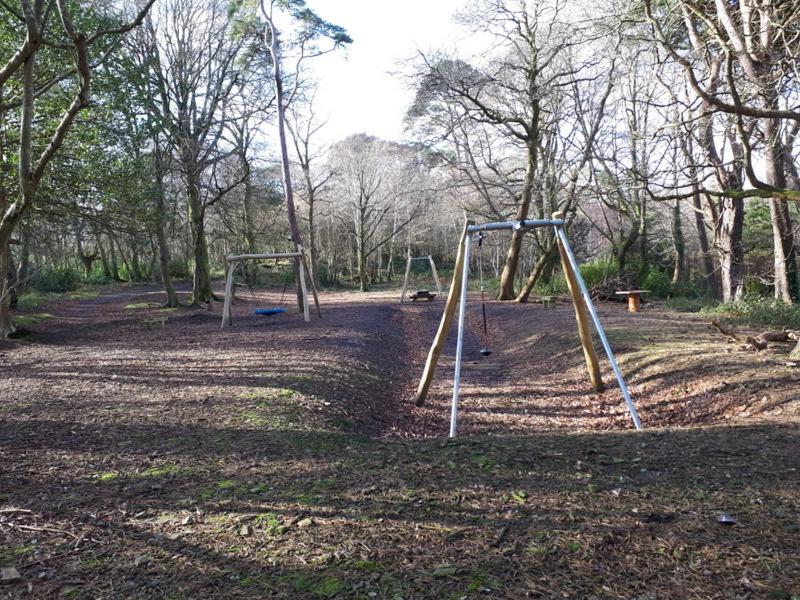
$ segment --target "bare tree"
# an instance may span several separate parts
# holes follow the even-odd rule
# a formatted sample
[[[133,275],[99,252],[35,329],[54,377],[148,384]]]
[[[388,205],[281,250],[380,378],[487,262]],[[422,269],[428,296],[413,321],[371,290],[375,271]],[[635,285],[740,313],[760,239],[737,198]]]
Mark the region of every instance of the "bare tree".
[[[512,217],[520,221],[528,217],[537,182],[537,173],[547,115],[553,110],[559,88],[569,85],[591,61],[578,61],[571,64],[561,59],[580,39],[585,42],[587,31],[579,32],[562,18],[561,12],[565,4],[559,0],[529,2],[525,0],[481,0],[472,6],[469,13],[462,15],[463,22],[478,32],[492,36],[498,48],[497,52],[483,69],[446,57],[423,58],[425,71],[423,82],[432,92],[457,105],[470,119],[491,125],[519,147],[524,157],[522,183],[517,192]],[[522,231],[513,231],[500,280],[499,300],[515,299],[514,283],[521,254],[523,235]]]

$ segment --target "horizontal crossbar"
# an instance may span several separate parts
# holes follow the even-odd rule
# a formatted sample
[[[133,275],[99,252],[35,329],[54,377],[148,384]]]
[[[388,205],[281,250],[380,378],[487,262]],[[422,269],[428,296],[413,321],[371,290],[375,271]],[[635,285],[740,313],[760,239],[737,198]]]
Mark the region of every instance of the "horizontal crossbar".
[[[500,222],[495,222],[473,225],[471,225],[466,229],[470,232],[475,232],[495,230],[515,230],[528,229],[540,227],[557,226],[564,225],[564,221],[560,219],[552,220],[528,219],[530,220],[523,220]]]
[[[292,253],[276,253],[256,254],[234,255],[226,257],[227,262],[237,262],[245,260],[273,259],[286,258],[297,258],[303,255],[297,251]]]

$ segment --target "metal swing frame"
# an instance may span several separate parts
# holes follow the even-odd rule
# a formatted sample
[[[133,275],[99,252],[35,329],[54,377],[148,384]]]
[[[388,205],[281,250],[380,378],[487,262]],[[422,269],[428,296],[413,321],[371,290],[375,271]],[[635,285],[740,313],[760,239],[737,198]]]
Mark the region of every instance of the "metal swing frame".
[[[579,266],[569,243],[565,230],[565,222],[562,218],[548,220],[525,220],[497,222],[466,226],[467,235],[464,239],[464,252],[463,269],[458,317],[458,330],[449,437],[456,437],[460,393],[462,358],[471,246],[473,235],[481,232],[502,230],[523,231],[540,227],[553,227],[557,238],[563,247],[570,266],[580,289],[581,296],[591,317],[592,322],[601,342],[620,389],[631,418],[636,429],[641,430],[642,426],[636,409],[604,330],[601,324],[587,287],[580,273]]]

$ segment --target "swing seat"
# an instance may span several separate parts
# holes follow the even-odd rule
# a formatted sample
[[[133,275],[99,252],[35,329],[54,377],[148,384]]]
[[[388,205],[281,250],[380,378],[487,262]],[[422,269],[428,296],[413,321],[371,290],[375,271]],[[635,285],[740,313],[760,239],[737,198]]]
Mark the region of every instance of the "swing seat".
[[[417,290],[417,291],[409,295],[409,297],[413,302],[419,299],[428,299],[426,300],[431,301],[436,298],[437,294],[432,293],[428,290]]]
[[[285,313],[287,309],[283,308],[258,308],[254,310],[254,314],[256,315],[269,316],[282,313]]]

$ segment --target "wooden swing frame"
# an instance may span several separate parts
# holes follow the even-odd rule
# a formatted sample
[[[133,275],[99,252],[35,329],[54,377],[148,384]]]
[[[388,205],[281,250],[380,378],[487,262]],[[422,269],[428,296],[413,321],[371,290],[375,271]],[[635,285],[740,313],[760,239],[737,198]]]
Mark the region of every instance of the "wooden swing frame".
[[[298,247],[298,252],[233,255],[226,257],[226,281],[221,328],[230,327],[232,323],[233,281],[234,272],[239,265],[247,261],[257,261],[273,259],[292,259],[299,274],[304,318],[305,322],[310,322],[310,315],[308,299],[308,287],[306,279],[308,270],[305,255],[302,247]],[[318,291],[313,278],[309,276],[308,280],[311,288],[318,317],[322,318],[318,296]]]
[[[423,406],[432,382],[434,373],[445,344],[457,307],[459,315],[457,344],[449,436],[455,438],[459,403],[464,332],[471,245],[473,234],[481,232],[499,230],[526,230],[538,227],[553,227],[567,283],[573,302],[580,339],[590,379],[597,392],[604,390],[597,356],[592,339],[589,322],[590,317],[600,339],[634,425],[637,430],[642,428],[638,414],[594,306],[587,287],[580,273],[577,261],[568,241],[564,227],[563,213],[553,213],[551,220],[525,220],[489,223],[477,225],[472,221],[466,221],[458,249],[453,278],[442,318],[427,359],[414,400],[417,406]]]

